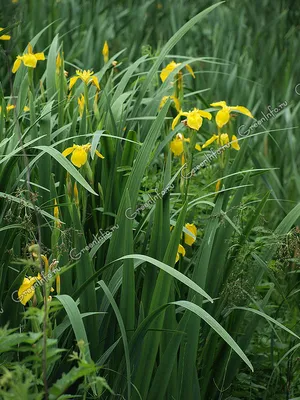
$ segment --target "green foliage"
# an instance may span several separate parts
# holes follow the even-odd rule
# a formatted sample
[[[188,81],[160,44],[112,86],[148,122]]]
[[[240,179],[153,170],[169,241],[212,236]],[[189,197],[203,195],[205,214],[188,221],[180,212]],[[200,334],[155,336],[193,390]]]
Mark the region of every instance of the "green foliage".
[[[121,398],[151,400],[292,399],[300,396],[299,340],[300,190],[297,127],[299,123],[299,46],[298,11],[289,1],[275,2],[268,0],[216,2],[156,1],[19,0],[6,2],[0,10],[1,35],[12,35],[9,41],[0,40],[0,355],[0,399]],[[209,105],[220,100],[248,107],[256,121],[235,110],[223,128],[217,126],[215,116],[220,107]],[[197,108],[211,113],[212,120],[204,118],[202,126],[195,130],[184,117],[172,128],[180,107],[184,112]],[[44,52],[46,60],[39,59],[35,68],[29,68],[23,63],[14,75],[11,70],[16,57],[29,52],[28,43],[33,46],[33,53]],[[227,133],[231,145],[236,134],[240,151],[230,146],[216,156],[222,136]],[[163,68],[174,60],[177,64],[164,82],[160,75]],[[76,70],[94,71],[85,82],[82,74],[70,90]],[[172,147],[177,137],[182,147],[181,155],[177,156]],[[109,46],[109,54],[101,54],[105,40]],[[219,138],[209,145],[205,142],[217,133]]]

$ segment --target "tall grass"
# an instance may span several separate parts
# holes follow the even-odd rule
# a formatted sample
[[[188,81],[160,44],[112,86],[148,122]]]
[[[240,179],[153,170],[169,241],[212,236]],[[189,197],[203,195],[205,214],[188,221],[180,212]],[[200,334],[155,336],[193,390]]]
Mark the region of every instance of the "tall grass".
[[[196,3],[160,1],[138,2],[129,1],[97,2],[49,1],[8,3],[0,10],[1,24],[12,37],[7,43],[1,42],[0,141],[0,282],[1,364],[0,393],[3,398],[75,398],[178,399],[297,398],[300,394],[298,358],[299,334],[299,184],[297,150],[298,110],[297,77],[299,73],[296,12],[278,3],[270,10],[270,1],[254,2],[203,3],[201,13]],[[190,144],[203,143],[217,132],[213,102],[220,101],[247,106],[259,122],[265,113],[285,102],[284,107],[248,134],[244,133],[255,121],[236,112],[223,132],[238,136],[240,150],[228,149],[188,179],[184,179],[184,161],[189,169],[198,166],[211,152],[208,147],[197,153]],[[184,112],[195,107],[212,112],[212,121],[205,120],[198,133],[179,123],[173,130],[171,124],[178,112],[170,98],[162,105],[162,97],[171,95],[181,75],[184,83],[178,94]],[[37,62],[37,68],[21,67],[15,75],[10,72],[16,56],[28,51],[29,41],[35,52],[45,51],[46,60]],[[46,277],[25,307],[17,299],[17,292],[26,277],[43,273]],[[80,146],[91,143],[86,164],[78,168],[61,152],[75,144]],[[79,80],[69,91],[70,80],[78,70],[93,69],[102,90]],[[172,154],[170,143],[180,131],[191,140],[185,144],[185,160]],[[172,59],[182,63],[161,83],[160,72]],[[104,61],[101,52],[106,39],[111,49],[108,62]],[[186,224],[197,226],[197,237],[190,236]],[[179,245],[184,245],[186,253],[175,263]],[[184,68],[188,64],[194,69],[195,79]],[[192,246],[187,245],[185,237],[192,237]],[[8,104],[16,106],[12,111],[5,110]],[[82,109],[77,100],[85,101]]]

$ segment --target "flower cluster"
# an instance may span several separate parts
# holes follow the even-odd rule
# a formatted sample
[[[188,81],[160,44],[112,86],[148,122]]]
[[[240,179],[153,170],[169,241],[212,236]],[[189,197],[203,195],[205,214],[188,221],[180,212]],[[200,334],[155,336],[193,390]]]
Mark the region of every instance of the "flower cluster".
[[[216,123],[219,130],[219,135],[215,134],[204,143],[202,145],[198,144],[194,146],[196,150],[200,151],[215,142],[222,147],[230,143],[232,148],[236,150],[240,149],[236,135],[229,136],[227,133],[221,133],[220,129],[229,122],[232,111],[237,111],[251,118],[254,118],[250,111],[246,107],[240,106],[228,106],[224,100],[220,102],[212,103],[211,106],[216,107],[221,107],[221,110],[218,111],[216,115]],[[212,119],[212,114],[207,111],[194,108],[193,110],[186,112],[180,110],[178,114],[174,119],[172,123],[172,129],[173,131],[180,121],[185,126],[196,132],[202,127],[203,122],[203,118],[210,120]],[[170,145],[171,152],[176,156],[180,156],[184,151],[184,142],[190,143],[190,138],[184,138],[183,134],[179,133],[171,142]],[[181,121],[181,117],[186,117],[185,119]]]

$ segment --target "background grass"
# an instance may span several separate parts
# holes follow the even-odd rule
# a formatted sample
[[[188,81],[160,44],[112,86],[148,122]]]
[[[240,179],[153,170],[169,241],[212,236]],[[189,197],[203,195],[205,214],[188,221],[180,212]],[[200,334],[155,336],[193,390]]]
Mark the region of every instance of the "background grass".
[[[0,27],[10,27],[11,41],[1,42],[0,65],[2,111],[8,103],[17,105],[15,111],[0,113],[0,278],[1,366],[0,395],[5,398],[70,398],[178,399],[295,399],[300,396],[299,341],[299,144],[297,139],[299,122],[299,8],[293,1],[229,1],[225,3],[170,1],[20,1],[0,4]],[[184,76],[184,109],[210,109],[211,102],[225,100],[229,104],[247,106],[259,122],[271,109],[273,114],[245,135],[253,121],[239,114],[227,125],[228,133],[238,135],[241,151],[228,150],[224,159],[213,162],[190,180],[187,196],[182,196],[181,161],[170,153],[169,142],[184,127],[180,125],[172,132],[171,123],[177,112],[168,101],[162,109],[158,107],[163,96],[173,94],[170,84],[175,74],[162,85],[158,73],[171,60],[190,63],[196,73],[194,80],[181,65]],[[34,262],[30,245],[38,242],[50,263],[58,259],[61,270],[61,289],[58,295],[54,276],[39,290],[29,308],[11,299],[26,275],[35,275],[46,267],[42,261]],[[79,170],[60,154],[66,147],[88,143],[105,155],[105,160],[89,156],[89,164]],[[36,51],[44,51],[47,59],[33,70],[33,82],[24,66],[13,77],[11,68],[16,56],[23,53],[29,41]],[[94,69],[102,88],[95,102],[96,89],[90,85],[88,92],[78,82],[70,94],[66,85],[77,69]],[[185,223],[194,223],[198,229],[197,240],[173,268]],[[175,188],[130,220],[125,211],[139,208],[172,181]],[[196,137],[201,144],[217,131],[215,124],[206,121]],[[84,250],[101,230],[110,232],[109,239]],[[87,112],[80,116],[77,99],[82,92],[89,99]],[[110,61],[105,64],[101,52],[106,39],[110,49]],[[43,289],[48,296],[51,284],[55,289],[51,303],[43,301]],[[209,150],[194,155],[193,166],[199,165]],[[65,63],[57,71],[56,58],[59,52]],[[55,203],[58,205],[60,224],[54,220]],[[77,260],[69,255],[73,248],[81,254]],[[214,185],[222,177],[221,190],[217,192]]]

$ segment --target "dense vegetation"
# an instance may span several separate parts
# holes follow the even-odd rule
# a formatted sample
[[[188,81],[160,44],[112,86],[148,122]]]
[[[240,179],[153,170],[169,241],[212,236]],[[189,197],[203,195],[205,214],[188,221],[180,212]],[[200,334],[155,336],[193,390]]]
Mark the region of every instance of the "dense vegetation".
[[[300,399],[299,349],[300,345],[300,241],[299,108],[300,90],[299,35],[299,7],[291,0],[231,0],[227,2],[202,1],[60,0],[1,0],[0,19],[0,399],[141,399],[145,400]]]

